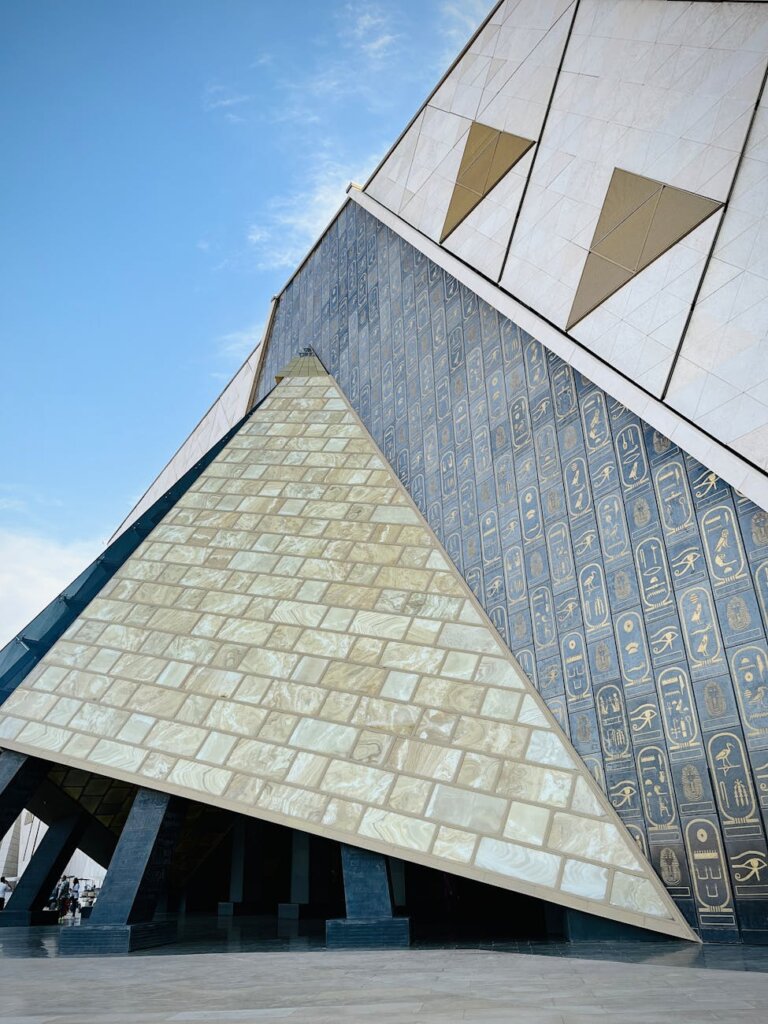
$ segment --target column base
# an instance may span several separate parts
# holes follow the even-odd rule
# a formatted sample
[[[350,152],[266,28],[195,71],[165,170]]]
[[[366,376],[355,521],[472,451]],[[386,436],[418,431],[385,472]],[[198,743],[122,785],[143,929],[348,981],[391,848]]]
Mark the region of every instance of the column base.
[[[125,925],[90,925],[68,928],[62,931],[60,938],[60,955],[119,955],[142,949],[174,942],[177,937],[177,922],[172,920],[159,922],[147,922]]]
[[[353,918],[333,919],[326,921],[326,946],[330,949],[353,948],[401,948],[410,946],[410,920],[406,917],[374,918]]]
[[[279,920],[298,920],[300,916],[301,905],[298,903],[278,903],[277,914]]]

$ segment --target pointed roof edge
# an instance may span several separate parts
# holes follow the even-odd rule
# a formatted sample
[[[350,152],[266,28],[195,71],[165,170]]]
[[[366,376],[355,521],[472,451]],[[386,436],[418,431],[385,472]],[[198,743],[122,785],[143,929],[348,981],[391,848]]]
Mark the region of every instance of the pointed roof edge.
[[[324,370],[323,375],[330,379],[358,428],[363,432],[412,510],[437,547],[448,560],[459,584],[487,630],[499,640],[504,655],[528,684],[528,692],[554,732],[563,742],[569,754],[575,757],[584,770],[582,775],[605,811],[606,818],[616,826],[631,849],[648,868],[644,876],[654,887],[670,914],[666,919],[587,899],[558,890],[556,899],[547,900],[539,886],[457,861],[453,873],[600,917],[646,928],[652,931],[696,942],[701,941],[689,925],[663,885],[655,869],[627,830],[620,816],[584,764],[583,760],[504,640],[460,572],[451,561],[439,539],[384,455],[335,378]],[[403,857],[400,847],[393,853],[392,844],[367,836],[356,835],[313,820],[300,830],[391,856]],[[242,803],[220,795],[197,793],[191,798],[187,788],[180,784],[146,778],[140,783],[146,787],[245,814]],[[88,759],[67,755],[65,764],[94,773],[136,784],[136,774],[113,766],[100,772]],[[3,739],[3,746],[10,750],[51,760],[58,755],[23,742]],[[296,818],[271,809],[260,808],[250,816],[297,829]],[[441,870],[447,870],[444,859],[409,848],[406,860]]]
[[[440,78],[374,169],[361,187],[361,191],[366,191],[374,179],[424,110],[467,53],[476,39],[489,23],[507,0],[498,0],[481,23],[472,34],[458,54]]]

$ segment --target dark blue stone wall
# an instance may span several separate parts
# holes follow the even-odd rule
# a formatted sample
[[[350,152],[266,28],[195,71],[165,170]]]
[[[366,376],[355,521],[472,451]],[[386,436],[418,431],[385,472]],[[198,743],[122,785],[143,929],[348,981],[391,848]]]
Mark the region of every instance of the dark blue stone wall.
[[[280,299],[261,384],[261,397],[274,385],[274,375],[305,345],[313,348],[339,383],[451,556],[688,918],[709,941],[768,941],[768,856],[765,833],[768,798],[768,515],[555,356],[351,201]]]

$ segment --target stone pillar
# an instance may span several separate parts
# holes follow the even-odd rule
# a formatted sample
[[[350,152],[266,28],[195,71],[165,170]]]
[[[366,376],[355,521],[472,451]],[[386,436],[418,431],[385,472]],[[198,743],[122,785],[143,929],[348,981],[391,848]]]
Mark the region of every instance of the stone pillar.
[[[43,782],[50,768],[49,762],[7,750],[0,753],[0,838],[7,833],[29,801]]]
[[[229,899],[218,903],[218,916],[232,916],[242,912],[244,897],[246,829],[246,823],[242,818],[238,818],[233,827],[231,835],[232,840],[229,891]]]
[[[153,922],[156,906],[167,879],[168,870],[184,818],[184,803],[180,799],[148,789],[139,789],[110,863],[103,886],[87,924],[64,931],[61,937],[61,953],[73,955],[121,953],[174,941],[177,929],[176,920]]]
[[[59,915],[43,909],[51,892],[76,849],[87,823],[84,815],[80,814],[60,819],[51,824],[33,855],[16,888],[0,917],[0,926],[8,927],[47,923],[56,924]]]
[[[356,947],[380,948],[409,946],[410,940],[410,923],[408,918],[392,916],[392,905],[386,861],[383,855],[342,844],[341,851],[347,916],[343,919],[330,920],[326,922],[326,943],[329,948]]]
[[[292,836],[290,902],[278,904],[278,918],[282,920],[299,920],[301,906],[309,903],[309,850],[310,838],[308,834],[294,829]]]

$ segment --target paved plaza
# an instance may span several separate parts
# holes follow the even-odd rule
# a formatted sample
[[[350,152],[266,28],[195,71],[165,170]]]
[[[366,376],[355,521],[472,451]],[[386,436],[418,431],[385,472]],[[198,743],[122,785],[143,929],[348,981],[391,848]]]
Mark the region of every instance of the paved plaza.
[[[663,1024],[671,1019],[671,1007],[676,1024],[764,1024],[768,990],[768,973],[691,968],[675,948],[668,954],[668,965],[603,961],[478,950],[359,951],[355,952],[245,953],[62,959],[0,959],[1,1024],[166,1024],[188,1022],[259,1024],[275,1021],[328,1024],[340,1021],[364,1021],[368,1024],[480,1022],[513,1022],[517,1024],[617,1024]]]

